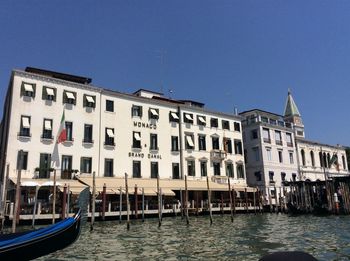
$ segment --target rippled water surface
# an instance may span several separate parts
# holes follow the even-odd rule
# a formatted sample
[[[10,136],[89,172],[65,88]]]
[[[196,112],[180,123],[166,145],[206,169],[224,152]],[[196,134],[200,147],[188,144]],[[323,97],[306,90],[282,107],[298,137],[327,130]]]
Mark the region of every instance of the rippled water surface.
[[[221,216],[214,216],[213,223],[210,227],[209,217],[191,217],[189,226],[181,217],[163,218],[162,227],[158,227],[158,219],[149,219],[144,222],[138,221],[133,221],[128,232],[125,222],[111,221],[95,223],[94,230],[90,232],[87,223],[84,227],[81,235],[77,242],[65,249],[39,259],[42,260],[257,260],[262,256],[270,252],[286,250],[301,250],[311,254],[320,260],[350,260],[350,216],[331,216],[327,217],[305,216],[294,217],[282,214],[255,214],[243,215],[234,216],[234,220],[232,224],[229,215]]]

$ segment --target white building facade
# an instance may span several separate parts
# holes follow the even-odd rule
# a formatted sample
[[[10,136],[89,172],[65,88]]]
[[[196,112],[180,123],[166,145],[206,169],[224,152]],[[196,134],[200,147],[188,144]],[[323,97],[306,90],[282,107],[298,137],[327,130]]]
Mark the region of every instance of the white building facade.
[[[10,178],[16,178],[18,168],[22,169],[22,178],[52,178],[54,168],[59,179],[71,179],[74,175],[89,176],[95,171],[97,177],[123,177],[125,173],[134,178],[155,178],[159,175],[161,179],[183,179],[186,174],[189,179],[201,180],[210,177],[230,177],[232,184],[246,185],[246,181],[243,150],[241,120],[240,116],[210,111],[204,108],[203,104],[191,101],[178,101],[165,98],[162,94],[141,89],[133,94],[127,94],[96,87],[90,84],[92,79],[32,68],[28,68],[24,71],[15,69],[12,73],[4,108],[4,114],[1,127],[1,174],[4,181],[7,165]],[[56,143],[61,125],[65,127],[67,139],[61,143]]]

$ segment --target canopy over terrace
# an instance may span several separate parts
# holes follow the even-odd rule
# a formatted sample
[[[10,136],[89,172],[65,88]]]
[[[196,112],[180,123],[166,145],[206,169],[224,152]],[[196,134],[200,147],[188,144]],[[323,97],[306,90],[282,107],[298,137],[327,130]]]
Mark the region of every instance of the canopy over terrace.
[[[79,194],[83,189],[87,187],[85,184],[83,184],[77,180],[63,179],[59,179],[57,180],[56,181],[56,185],[59,190],[63,190],[64,186],[65,186],[69,187],[70,192],[74,194]],[[37,187],[35,186],[44,187],[51,187],[55,184],[54,183],[52,179],[21,179],[21,187]],[[10,179],[15,185],[17,181],[16,178],[12,178]]]
[[[125,194],[125,179],[118,177],[96,177],[96,191],[102,191],[105,184],[106,186],[106,192],[110,194],[116,194],[120,193],[120,187]],[[140,193],[143,187],[145,195],[153,196],[157,196],[157,179],[130,178],[128,180],[129,194],[134,194],[134,189],[136,185],[138,189],[138,193]],[[167,196],[174,196],[175,194],[173,191],[185,190],[185,180],[175,179],[160,179],[159,184],[163,194]],[[187,180],[187,187],[189,191],[207,191],[207,184],[206,180]],[[228,191],[228,184],[220,184],[209,180],[209,186],[211,191]],[[238,185],[231,184],[231,189],[235,189],[237,191],[245,191],[246,188],[248,192],[252,192],[256,190],[253,188],[245,187]],[[91,187],[92,187],[92,177],[79,177],[79,181]]]

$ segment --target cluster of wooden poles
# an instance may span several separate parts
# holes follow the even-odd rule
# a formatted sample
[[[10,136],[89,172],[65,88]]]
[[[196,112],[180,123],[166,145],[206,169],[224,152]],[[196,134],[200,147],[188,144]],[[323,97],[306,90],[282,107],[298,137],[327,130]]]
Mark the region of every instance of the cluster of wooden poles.
[[[130,229],[130,218],[131,214],[129,200],[129,194],[128,175],[129,174],[125,173],[125,188],[120,187],[119,189],[120,193],[119,198],[119,222],[122,223],[122,204],[123,200],[122,189],[125,189],[126,205],[126,211],[127,209],[126,217],[127,229]],[[180,190],[181,216],[185,219],[187,224],[189,224],[189,209],[188,204],[189,200],[188,191],[187,180],[187,176],[185,176],[185,191]],[[90,228],[92,231],[95,222],[96,202],[96,181],[95,172],[93,172],[92,192],[91,203],[91,220]],[[231,220],[233,223],[233,218],[236,213],[236,192],[234,188],[230,185],[230,179],[228,179],[228,190],[230,205],[230,210]],[[159,176],[157,176],[158,218],[158,222],[159,228],[162,224],[162,220],[163,212],[162,214],[163,205],[162,190],[159,185]],[[258,209],[254,206],[254,211],[256,214],[258,210],[262,214],[262,199],[260,190],[256,189],[253,193],[253,197],[254,205],[257,201]],[[214,223],[213,222],[213,218],[209,177],[207,177],[206,181],[207,185],[208,201],[208,212],[210,220],[210,224]],[[101,217],[103,221],[105,219],[106,199],[106,184],[104,184],[102,194],[102,213]],[[138,189],[136,185],[134,193],[135,197],[135,205],[134,216],[137,220],[138,216],[138,195],[137,193]],[[145,201],[144,190],[142,187],[142,205],[141,209],[142,217],[142,221],[144,221],[145,214]],[[248,205],[247,189],[245,187],[245,208],[247,212],[249,212]],[[222,214],[223,212],[223,206],[222,208]]]

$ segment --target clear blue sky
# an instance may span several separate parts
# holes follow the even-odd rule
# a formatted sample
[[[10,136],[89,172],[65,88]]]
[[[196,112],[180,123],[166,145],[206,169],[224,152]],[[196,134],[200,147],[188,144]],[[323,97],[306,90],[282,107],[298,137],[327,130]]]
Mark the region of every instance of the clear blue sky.
[[[8,85],[11,69],[23,69],[28,66],[91,77],[94,85],[129,93],[142,88],[168,93],[169,88],[173,90],[172,98],[197,100],[205,103],[208,108],[225,112],[232,112],[235,106],[241,111],[258,108],[276,113],[283,113],[288,88],[290,88],[304,120],[307,138],[324,143],[350,145],[349,129],[350,65],[350,1],[247,1],[221,0],[151,1],[75,1],[0,0],[0,70],[1,104],[3,104],[5,90]],[[165,53],[163,66],[160,57],[161,49]]]

